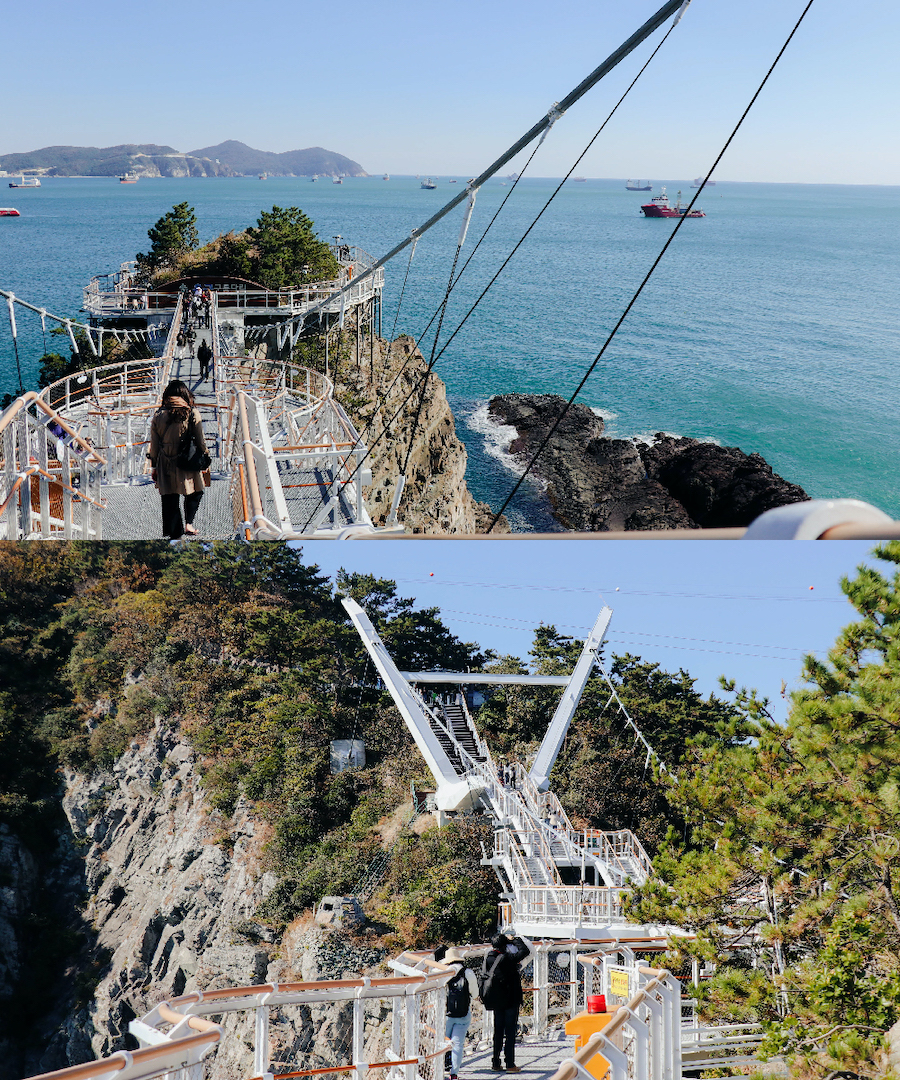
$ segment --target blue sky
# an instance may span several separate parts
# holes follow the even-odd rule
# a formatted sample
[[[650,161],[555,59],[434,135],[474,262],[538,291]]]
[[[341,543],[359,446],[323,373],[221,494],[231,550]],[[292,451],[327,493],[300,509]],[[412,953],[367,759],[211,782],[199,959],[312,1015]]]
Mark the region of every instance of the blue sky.
[[[51,144],[108,145],[125,142],[163,142],[185,151],[234,138],[274,152],[322,144],[360,162],[369,172],[471,174],[486,166],[661,6],[656,0],[593,3],[558,0],[551,8],[534,0],[459,0],[451,6],[412,0],[346,0],[339,6],[279,0],[259,0],[251,5],[230,0],[87,6],[58,0],[8,5],[4,15],[3,119],[0,152],[24,151]],[[900,6],[885,0],[817,0],[718,173],[723,180],[900,184],[900,147],[896,135]],[[588,176],[692,177],[706,171],[803,8],[806,0],[694,0],[688,12],[579,173]],[[657,39],[659,33],[559,122],[533,165],[534,175],[560,175],[567,170]]]
[[[718,676],[723,674],[770,697],[775,717],[784,719],[789,701],[781,696],[782,680],[789,690],[800,687],[801,658],[811,652],[823,658],[840,630],[857,616],[838,587],[841,576],[853,576],[859,563],[870,562],[871,543],[539,540],[439,541],[315,542],[305,545],[304,558],[332,577],[341,567],[396,580],[399,595],[416,598],[418,607],[439,606],[444,621],[459,638],[526,658],[534,627],[542,621],[571,636],[584,638],[604,603],[613,608],[608,652],[632,652],[675,672],[682,667],[696,678],[702,694],[718,691]]]

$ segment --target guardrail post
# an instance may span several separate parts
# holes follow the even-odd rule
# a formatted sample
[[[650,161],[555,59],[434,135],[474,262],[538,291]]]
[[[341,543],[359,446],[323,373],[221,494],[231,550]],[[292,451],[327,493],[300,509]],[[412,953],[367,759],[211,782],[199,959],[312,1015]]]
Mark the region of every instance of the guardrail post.
[[[574,943],[570,948],[569,959],[570,989],[570,1017],[574,1017],[578,1011],[579,981],[577,975],[577,947]],[[587,1003],[585,998],[585,1008]]]
[[[608,1040],[604,1040],[600,1051],[603,1057],[609,1061],[610,1065],[609,1075],[612,1080],[628,1080],[628,1060],[626,1054]],[[641,1074],[634,1072],[635,1080],[640,1080]]]
[[[418,997],[413,993],[408,993],[404,1001],[405,1021],[404,1043],[403,1058],[418,1057],[419,1005]],[[417,1068],[416,1063],[403,1066],[405,1080],[416,1080]]]
[[[648,1025],[651,1051],[650,1070],[649,1074],[650,1080],[663,1080],[663,1011],[663,1004],[654,998],[647,996],[643,1003],[647,1008],[650,1014],[650,1020]]]
[[[364,1057],[365,1019],[364,1010],[364,999],[360,996],[364,987],[360,987],[353,1001],[353,1024],[351,1050],[351,1062],[355,1068],[356,1080],[364,1080],[367,1067]],[[363,980],[365,986],[369,985],[370,980],[365,976]]]
[[[536,945],[533,966],[533,977],[534,987],[533,1000],[534,1022],[534,1035],[543,1035],[547,1022],[547,1014],[549,1006],[549,991],[548,987],[549,975],[549,947],[543,944]]]
[[[657,983],[657,990],[661,998],[662,1054],[662,1080],[675,1080],[673,1053],[675,1039],[680,1040],[680,1028],[674,1028],[672,1013],[672,991],[662,983]]]
[[[269,1037],[269,1009],[266,1005],[255,1008],[255,1028],[254,1061],[253,1069],[255,1076],[264,1076],[268,1071]]]

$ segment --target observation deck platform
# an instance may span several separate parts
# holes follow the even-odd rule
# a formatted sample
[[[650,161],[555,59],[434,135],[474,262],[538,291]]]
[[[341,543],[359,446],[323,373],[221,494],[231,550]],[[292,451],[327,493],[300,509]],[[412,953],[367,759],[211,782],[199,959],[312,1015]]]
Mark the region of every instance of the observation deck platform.
[[[341,280],[281,292],[235,287],[232,281],[214,283],[208,315],[193,307],[183,286],[154,292],[135,290],[128,263],[115,274],[93,279],[84,296],[92,324],[83,331],[99,360],[105,335],[124,343],[143,342],[141,359],[125,359],[70,375],[40,392],[23,395],[0,418],[0,538],[133,540],[162,538],[161,508],[147,458],[151,421],[169,381],[182,379],[194,393],[212,463],[211,477],[194,524],[204,539],[270,539],[345,535],[347,530],[374,531],[362,494],[372,475],[365,465],[368,452],[325,375],[292,363],[288,346],[304,329],[304,319],[295,315],[315,308],[327,346],[328,330],[353,306],[365,304],[373,321],[384,272],[369,276],[356,291],[348,286],[355,268],[371,260],[357,249],[343,248]],[[204,340],[214,354],[210,378],[202,379],[195,351]],[[193,345],[180,344],[179,331],[189,328],[195,333]]]

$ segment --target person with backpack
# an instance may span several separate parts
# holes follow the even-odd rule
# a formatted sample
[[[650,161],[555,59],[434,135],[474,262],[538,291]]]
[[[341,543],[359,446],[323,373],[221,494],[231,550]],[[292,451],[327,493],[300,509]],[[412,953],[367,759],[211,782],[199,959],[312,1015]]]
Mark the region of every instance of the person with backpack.
[[[492,1070],[516,1073],[522,1071],[515,1063],[515,1041],[517,1032],[519,1012],[524,999],[521,975],[521,966],[531,960],[533,948],[526,938],[518,937],[511,939],[504,933],[497,933],[491,939],[491,949],[484,957],[479,985],[481,999],[486,1009],[493,1012],[494,1027],[492,1065]],[[501,1051],[505,1064],[501,1063]]]
[[[456,948],[449,948],[443,958],[442,963],[455,969],[455,974],[447,985],[446,1018],[445,1035],[451,1041],[450,1062],[450,1080],[457,1080],[463,1057],[465,1037],[472,1020],[471,1003],[479,992],[478,983],[473,972],[465,967],[463,955]]]

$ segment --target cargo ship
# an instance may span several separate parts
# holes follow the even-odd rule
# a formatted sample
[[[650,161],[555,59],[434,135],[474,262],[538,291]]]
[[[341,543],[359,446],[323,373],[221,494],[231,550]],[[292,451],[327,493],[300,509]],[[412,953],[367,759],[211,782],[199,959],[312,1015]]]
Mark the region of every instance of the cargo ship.
[[[641,210],[646,217],[658,217],[675,218],[680,217],[699,218],[707,216],[702,210],[697,209],[688,211],[687,207],[682,205],[680,190],[675,206],[670,206],[665,187],[663,187],[660,194],[652,199],[650,203],[641,206]]]

